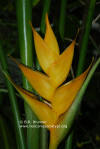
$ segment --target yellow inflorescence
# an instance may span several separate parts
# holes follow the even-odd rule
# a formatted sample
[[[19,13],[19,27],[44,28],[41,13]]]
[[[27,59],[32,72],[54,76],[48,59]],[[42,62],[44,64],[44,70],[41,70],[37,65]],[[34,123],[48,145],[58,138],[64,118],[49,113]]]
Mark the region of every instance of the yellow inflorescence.
[[[62,114],[68,111],[81,87],[89,71],[90,67],[83,73],[79,76],[71,81],[65,84],[61,85],[66,79],[70,70],[70,68],[72,64],[73,55],[74,55],[75,40],[73,40],[71,44],[66,48],[62,54],[60,54],[60,52],[58,44],[55,36],[49,22],[48,17],[46,14],[46,31],[44,39],[42,39],[40,35],[36,32],[34,28],[32,26],[33,33],[36,52],[39,62],[45,74],[38,71],[35,71],[17,62],[18,65],[24,75],[32,86],[38,93],[38,94],[48,101],[46,103],[44,99],[42,102],[38,100],[36,96],[21,88],[15,84],[14,83],[9,77],[9,79],[17,90],[22,96],[36,114],[41,121],[47,121],[46,125],[54,125],[61,122],[60,117]],[[53,131],[54,129],[49,128],[50,132],[50,133],[54,135],[55,131]]]

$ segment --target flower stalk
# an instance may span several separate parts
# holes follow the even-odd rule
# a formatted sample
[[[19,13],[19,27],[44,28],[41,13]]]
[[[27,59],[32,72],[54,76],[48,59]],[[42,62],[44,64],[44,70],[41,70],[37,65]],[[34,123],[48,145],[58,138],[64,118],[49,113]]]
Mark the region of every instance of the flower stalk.
[[[96,0],[91,0],[89,1],[89,5],[88,14],[85,16],[87,16],[85,21],[84,32],[81,43],[80,48],[80,52],[78,65],[77,72],[77,76],[81,74],[84,68],[85,60],[88,48],[88,43],[90,31],[91,30],[92,20],[95,8]]]
[[[66,9],[68,0],[61,0],[61,5],[60,12],[59,25],[59,32],[62,39],[64,39],[65,23],[66,13]]]
[[[45,32],[45,17],[47,12],[49,15],[50,3],[51,5],[51,0],[44,0],[43,4],[43,8],[41,21],[40,30],[43,35]]]
[[[16,6],[17,14],[18,28],[19,38],[19,42],[20,52],[21,62],[27,66],[32,67],[33,67],[34,63],[33,61],[32,50],[32,32],[29,22],[32,21],[32,1],[30,0],[17,0]],[[38,129],[28,128],[27,131],[27,145],[29,149],[34,149],[32,148],[38,149],[39,145],[38,140],[39,142],[39,131]],[[32,123],[33,119],[37,121],[37,119],[35,115],[34,116],[33,112],[27,104],[25,102],[25,107],[26,119],[31,121]],[[28,90],[33,91],[29,83],[25,77],[23,75],[23,87]]]

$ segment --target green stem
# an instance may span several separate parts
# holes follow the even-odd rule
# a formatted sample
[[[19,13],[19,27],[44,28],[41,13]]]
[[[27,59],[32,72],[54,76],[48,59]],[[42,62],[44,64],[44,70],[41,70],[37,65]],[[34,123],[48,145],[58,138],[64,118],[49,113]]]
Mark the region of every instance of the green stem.
[[[12,86],[8,80],[6,78],[5,80],[6,84],[8,88],[9,97],[10,99],[11,106],[13,113],[14,118],[14,122],[16,133],[16,137],[19,148],[20,149],[26,149],[25,145],[25,141],[22,129],[19,127],[19,122],[21,118],[20,117],[18,106],[17,100],[15,94],[15,93]],[[7,64],[3,49],[2,48],[1,43],[0,46],[0,60],[2,67],[2,69],[8,73],[7,70],[8,67]]]
[[[82,73],[84,67],[85,61],[87,50],[89,35],[90,31],[92,22],[93,15],[95,7],[96,0],[90,0],[90,3],[87,16],[86,18],[86,22],[84,28],[84,33],[82,38],[80,50],[80,54],[78,66],[77,71],[77,76],[81,73]]]
[[[49,147],[49,149],[57,149],[57,146],[55,144],[51,144]]]
[[[57,149],[58,144],[54,141],[56,140],[50,140],[49,149]]]
[[[60,13],[59,26],[59,32],[62,39],[64,38],[65,22],[66,12],[67,0],[61,0],[61,4]]]
[[[72,129],[72,131],[69,135],[65,143],[65,149],[72,149],[72,145],[73,135],[74,131]]]
[[[41,136],[40,145],[41,149],[47,149],[48,147],[48,142],[47,144],[48,140],[47,142],[48,138],[47,139],[48,135],[47,133],[48,133],[46,129],[47,128],[41,128],[40,135]]]
[[[50,13],[49,12],[51,0],[44,0],[43,7],[43,9],[42,16],[40,29],[42,34],[43,33],[44,35],[45,29],[45,19],[46,13]]]
[[[43,35],[45,32],[45,21],[46,13],[50,13],[49,12],[51,1],[51,0],[44,0],[43,7],[42,17],[41,22],[40,30]],[[42,149],[47,149],[48,141],[47,142],[48,133],[46,129],[47,128],[41,128],[40,134],[41,138],[40,144],[41,148]],[[38,59],[36,62],[36,66],[38,71],[41,71],[41,68],[39,64]]]
[[[33,66],[33,62],[32,47],[32,41],[33,43],[32,36],[32,32],[29,22],[32,21],[32,1],[30,0],[17,0],[16,8],[17,10],[18,29],[19,35],[19,40],[20,52],[21,62],[27,66],[31,67]],[[38,149],[39,147],[39,129],[28,128],[27,131],[27,141],[28,149],[34,149],[32,148]],[[37,119],[35,115],[32,111],[30,107],[26,104],[25,103],[25,107],[26,119],[31,121],[32,123],[33,119],[36,121],[37,121]],[[23,77],[23,87],[28,90],[31,91],[32,91],[32,89],[28,82],[26,78]]]
[[[4,144],[4,148],[6,149],[10,149],[11,148],[9,143],[6,129],[5,123],[1,115],[0,116],[0,132],[2,136]]]

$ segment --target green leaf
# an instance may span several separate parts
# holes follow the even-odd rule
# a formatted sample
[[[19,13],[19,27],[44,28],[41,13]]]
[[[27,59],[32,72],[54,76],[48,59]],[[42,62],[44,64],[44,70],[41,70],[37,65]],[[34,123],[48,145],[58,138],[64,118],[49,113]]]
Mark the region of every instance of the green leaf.
[[[10,145],[11,145],[9,140],[8,135],[9,134],[7,130],[8,130],[7,127],[6,123],[5,123],[4,119],[0,114],[0,133],[2,137],[1,140],[3,139],[3,142],[2,147],[4,147],[6,149],[10,149],[11,148]]]
[[[27,66],[32,67],[33,67],[34,63],[32,47],[33,40],[32,39],[32,30],[29,24],[29,21],[32,21],[32,1],[30,0],[17,0],[16,3],[16,10],[18,26],[18,30],[19,36],[18,35],[19,40],[19,44],[20,52],[19,50],[20,54],[21,62]],[[39,129],[33,128],[28,128],[27,131],[27,141],[26,139],[27,144],[27,148],[32,149],[34,148],[37,149],[39,148]],[[37,118],[29,106],[25,103],[24,106],[25,110],[25,114],[26,120],[30,120],[31,123],[33,120],[37,121]],[[23,86],[26,90],[33,91],[27,79],[23,76]]]

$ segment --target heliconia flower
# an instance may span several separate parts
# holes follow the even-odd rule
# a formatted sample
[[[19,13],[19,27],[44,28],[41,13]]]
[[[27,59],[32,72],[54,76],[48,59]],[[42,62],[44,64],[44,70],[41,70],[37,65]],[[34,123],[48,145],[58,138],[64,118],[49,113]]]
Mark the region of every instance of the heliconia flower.
[[[45,124],[46,126],[51,125],[60,125],[61,123],[65,123],[65,119],[67,114],[70,110],[70,108],[75,100],[75,96],[76,97],[84,82],[91,67],[91,64],[86,71],[76,78],[67,83],[61,85],[66,79],[70,70],[71,64],[72,66],[72,61],[74,53],[74,49],[76,40],[73,40],[71,44],[65,49],[63,53],[60,54],[60,52],[58,44],[55,36],[49,22],[47,14],[46,16],[46,31],[44,39],[42,39],[40,35],[36,32],[34,28],[32,27],[36,52],[39,62],[42,68],[45,73],[39,72],[40,71],[35,71],[28,67],[21,64],[15,60],[14,60],[17,64],[31,85],[38,93],[38,94],[44,98],[43,101],[38,101],[40,100],[36,96],[29,92],[21,88],[14,83],[7,74],[5,74],[6,76],[21,95],[27,103],[32,109],[41,121],[46,121],[47,123]],[[56,148],[61,137],[58,135],[63,133],[62,128],[59,129],[55,128],[48,128],[50,132],[50,149],[54,149]]]

